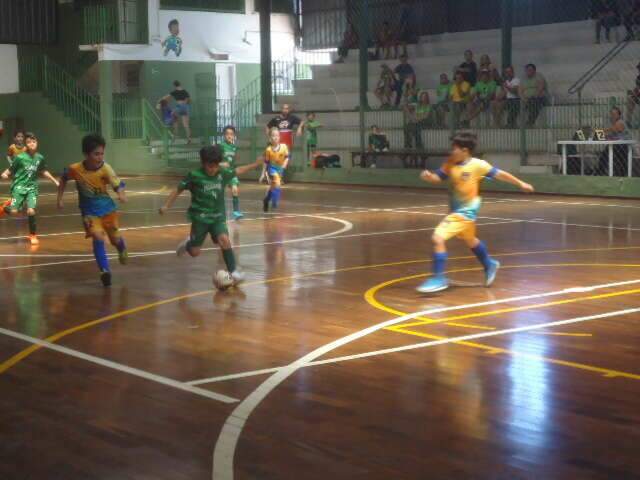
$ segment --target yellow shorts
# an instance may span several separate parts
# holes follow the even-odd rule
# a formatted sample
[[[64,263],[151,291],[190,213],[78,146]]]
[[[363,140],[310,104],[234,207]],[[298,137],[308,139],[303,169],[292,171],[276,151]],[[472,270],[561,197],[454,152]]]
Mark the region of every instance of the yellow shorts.
[[[475,221],[467,218],[462,215],[453,213],[443,219],[436,229],[434,234],[446,240],[456,237],[465,240],[472,240],[476,235],[476,226]]]
[[[114,238],[118,234],[119,228],[118,213],[115,211],[101,217],[95,216],[86,216],[82,217],[86,234],[86,238],[90,238],[93,234],[103,232],[107,234],[110,238]]]

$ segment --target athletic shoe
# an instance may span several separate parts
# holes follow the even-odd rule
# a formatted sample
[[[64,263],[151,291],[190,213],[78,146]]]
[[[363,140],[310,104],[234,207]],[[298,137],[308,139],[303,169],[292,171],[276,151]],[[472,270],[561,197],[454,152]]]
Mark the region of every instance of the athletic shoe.
[[[269,210],[269,201],[265,198],[263,201],[263,212],[267,213]]]
[[[184,256],[187,252],[187,246],[190,239],[189,237],[188,237],[180,243],[176,249],[176,253],[178,257],[180,257]]]
[[[234,285],[238,285],[244,282],[245,280],[245,275],[242,271],[238,270],[235,270],[235,271],[231,273],[231,278],[232,277],[234,281]]]
[[[128,254],[128,250],[126,248],[121,251],[118,252],[118,256],[120,264],[122,265],[126,265],[128,262],[128,258],[129,258]]]
[[[244,216],[240,211],[234,211],[232,215],[234,220],[239,220],[245,217]]]
[[[39,240],[35,234],[31,234],[33,235],[29,235],[28,239],[29,239],[31,245],[34,246],[39,245]]]
[[[494,283],[497,273],[497,272],[500,267],[500,263],[496,260],[491,259],[490,264],[485,273],[485,286],[490,287]]]
[[[442,275],[443,276],[438,276],[429,278],[419,286],[416,290],[421,293],[433,293],[441,291],[447,289],[449,285],[446,277]]]
[[[100,277],[101,280],[104,287],[108,287],[111,286],[111,272],[110,272],[106,270],[101,272]]]
[[[11,201],[10,199],[6,201],[1,203],[0,206],[0,218],[1,218],[7,214],[6,210],[5,209],[11,205]]]

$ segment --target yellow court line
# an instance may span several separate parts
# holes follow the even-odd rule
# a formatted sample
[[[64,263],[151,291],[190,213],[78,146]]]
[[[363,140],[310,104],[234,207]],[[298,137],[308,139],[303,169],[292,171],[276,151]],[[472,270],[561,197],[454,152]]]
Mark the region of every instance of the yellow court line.
[[[464,328],[466,328],[484,330],[488,330],[488,331],[497,329],[495,327],[491,327],[479,325],[462,323],[454,322],[449,322],[444,325],[450,326],[454,326]]]
[[[426,319],[420,322],[412,322],[399,325],[401,327],[412,327],[422,325],[427,325],[483,317],[528,310],[533,310],[574,303],[585,301],[590,301],[640,293],[640,289],[633,289],[623,291],[578,298],[561,300],[551,302],[499,309],[485,312],[479,312],[440,319]]]
[[[208,290],[189,294],[181,295],[160,301],[149,303],[75,326],[57,333],[44,339],[53,343],[74,333],[85,330],[94,326],[153,308],[182,300],[210,294],[215,290]],[[366,265],[314,272],[306,274],[282,277],[246,283],[245,286],[273,283],[322,275],[388,267],[408,265],[422,263],[431,263],[429,259],[419,259]],[[639,250],[640,246],[635,247],[621,247],[574,249],[516,252],[493,254],[494,257],[502,257],[526,255],[565,253],[583,253],[597,251]],[[32,345],[16,354],[0,364],[0,375],[15,365],[43,347],[36,345]],[[472,259],[476,256],[450,257],[450,260],[457,260]],[[478,269],[468,269],[463,271]]]
[[[636,380],[640,380],[640,375],[621,371],[603,368],[595,366],[553,358],[535,354],[521,352],[505,349],[493,347],[483,344],[479,344],[468,342],[454,342],[454,343],[484,350],[491,354],[505,353],[517,357],[524,357],[544,361],[549,363],[597,373],[609,378],[620,377]],[[397,328],[392,331],[425,338],[440,340],[448,338],[405,329]]]
[[[533,354],[527,354],[515,351],[472,342],[452,342],[457,344],[484,350],[491,354],[500,353],[505,353],[515,356],[523,356],[547,361],[551,363],[580,369],[600,373],[607,377],[621,377],[640,380],[640,375],[584,364],[546,357]],[[408,312],[403,312],[383,304],[376,299],[377,292],[390,285],[426,276],[424,273],[400,278],[384,282],[369,289],[365,294],[365,301],[375,308],[397,316],[405,316]],[[620,267],[639,268],[639,264],[569,264],[562,263],[558,264],[532,265],[521,265],[505,266],[501,268],[529,268],[586,266],[595,267],[609,267],[613,266]],[[392,331],[426,338],[439,340],[447,338],[430,334],[408,330],[406,326],[400,325],[394,325],[385,329]],[[447,273],[456,273],[483,269],[478,267],[452,270]],[[428,319],[433,324],[446,322],[450,319]]]

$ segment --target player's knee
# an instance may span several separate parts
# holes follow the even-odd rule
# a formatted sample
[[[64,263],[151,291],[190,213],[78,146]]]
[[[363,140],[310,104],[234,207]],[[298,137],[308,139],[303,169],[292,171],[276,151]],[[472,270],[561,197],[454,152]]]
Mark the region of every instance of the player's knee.
[[[432,243],[436,246],[444,246],[445,242],[443,238],[436,234],[433,234],[432,237]]]
[[[192,257],[197,257],[200,255],[201,251],[201,247],[197,246],[199,247],[190,246],[187,251],[188,251],[188,254]]]
[[[229,237],[226,235],[220,235],[217,240],[219,245],[221,249],[226,250],[230,249],[231,247],[231,243]]]
[[[36,214],[36,213],[35,209],[31,208],[28,208],[27,211],[27,215],[30,216],[35,216]]]
[[[91,233],[91,237],[95,240],[104,242],[105,238],[105,236],[104,232],[100,231],[92,231]]]

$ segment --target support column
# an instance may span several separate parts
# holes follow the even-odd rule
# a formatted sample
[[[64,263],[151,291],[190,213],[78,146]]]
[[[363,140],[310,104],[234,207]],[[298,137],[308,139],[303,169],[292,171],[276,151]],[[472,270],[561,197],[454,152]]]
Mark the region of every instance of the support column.
[[[113,139],[113,75],[112,70],[113,68],[112,61],[99,61],[99,91],[100,109],[101,131],[102,135],[108,143]]]
[[[369,110],[368,99],[367,95],[368,89],[368,63],[369,19],[369,0],[361,0],[361,10],[359,13],[357,21],[358,23],[357,28],[359,35],[359,91],[360,95],[359,110],[360,148],[361,154],[363,156],[366,149],[366,138],[365,112]],[[353,18],[353,15],[349,15],[350,11],[347,18]]]
[[[263,113],[271,113],[273,109],[272,74],[271,31],[271,18],[272,4],[271,0],[259,0],[260,43],[261,55],[261,109]]]
[[[501,6],[502,20],[501,24],[502,34],[502,68],[512,65],[512,36],[513,14],[513,0],[501,0]]]

